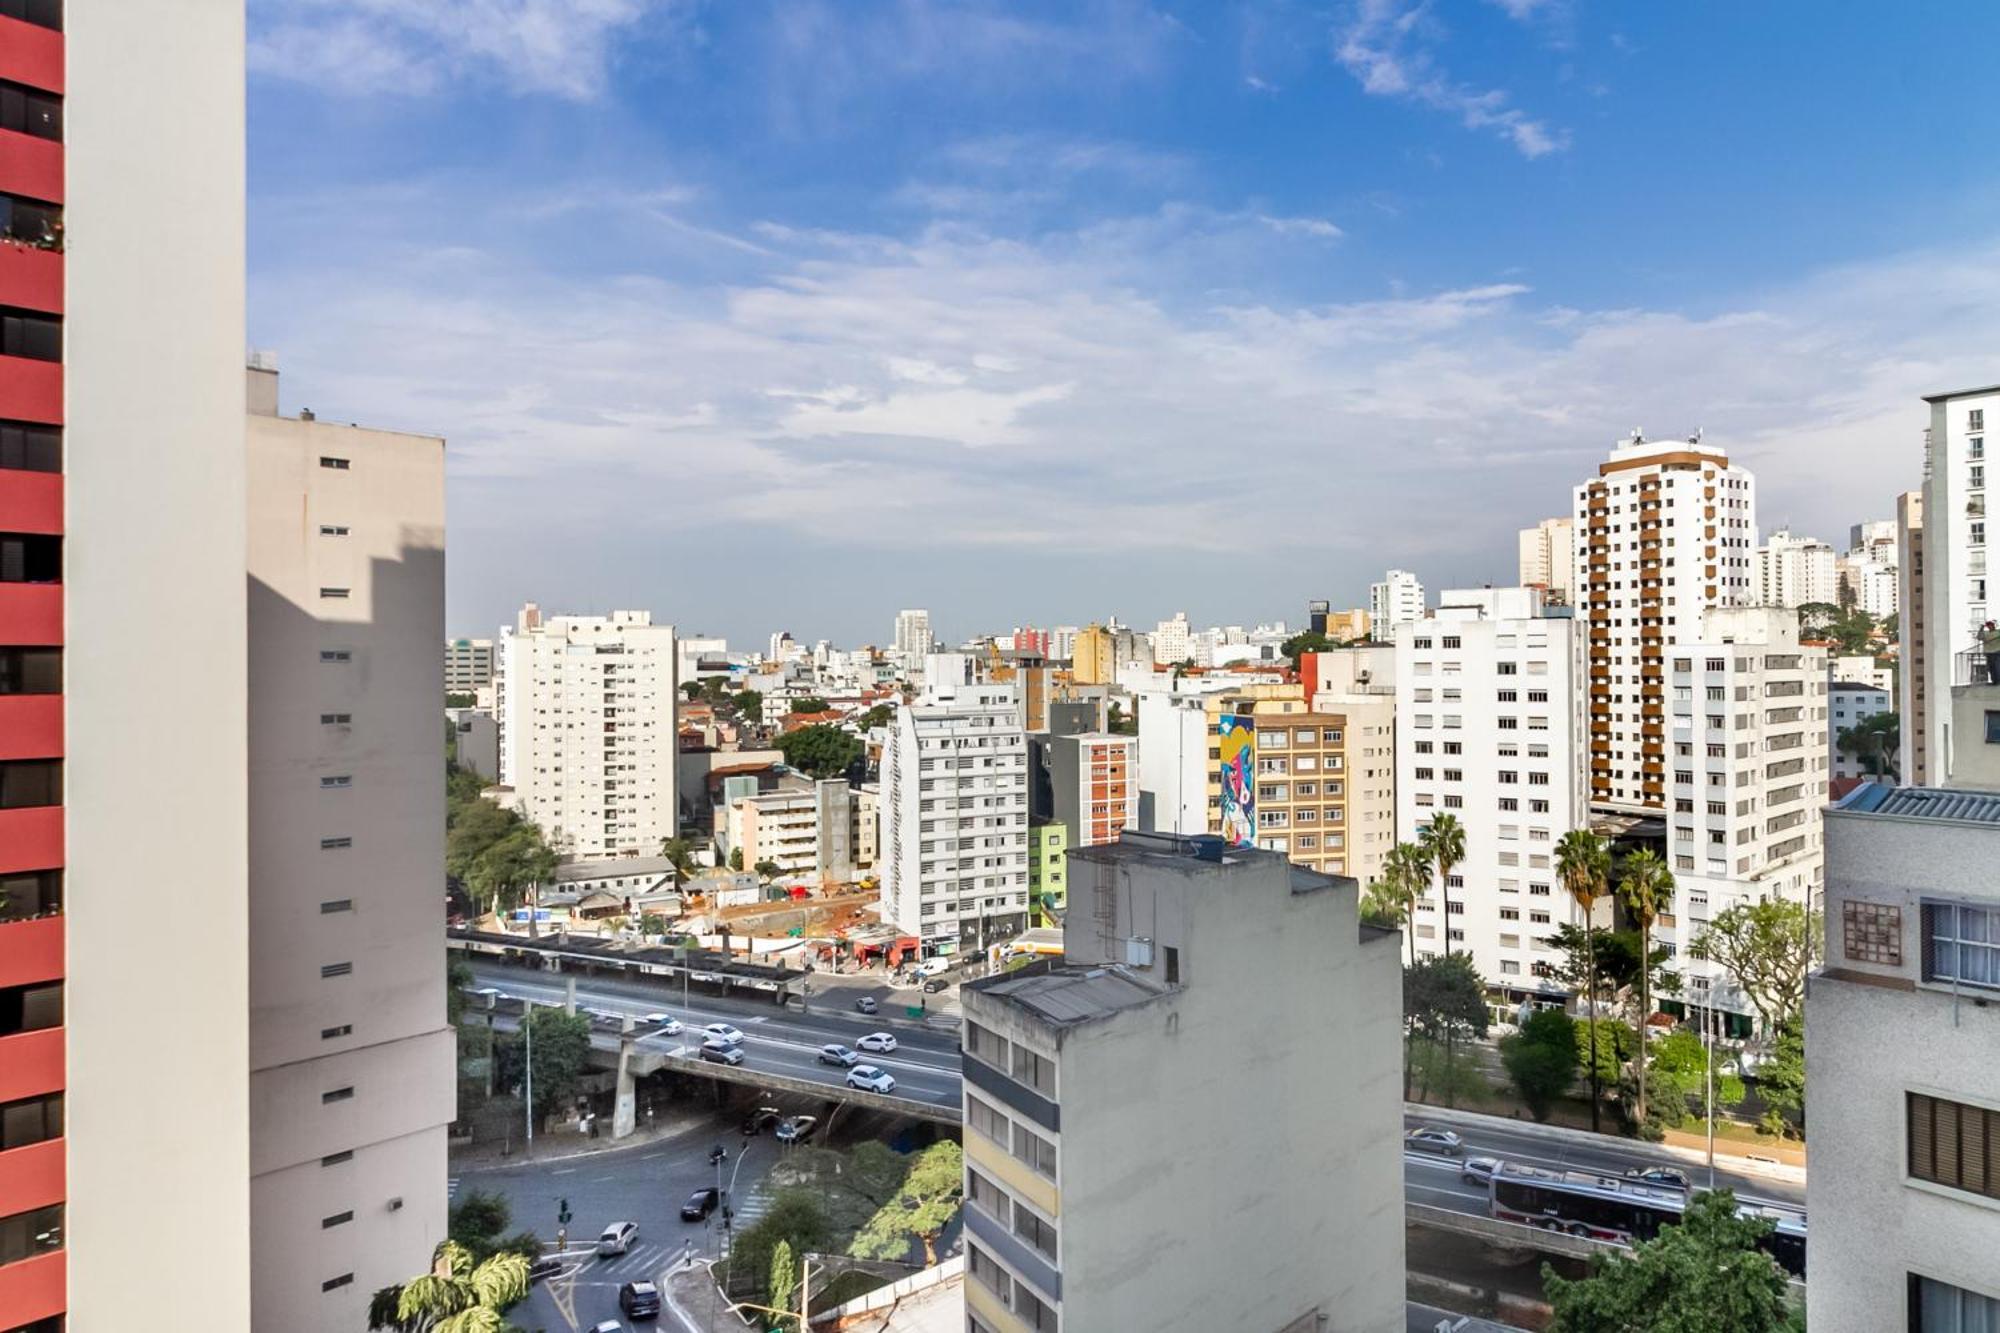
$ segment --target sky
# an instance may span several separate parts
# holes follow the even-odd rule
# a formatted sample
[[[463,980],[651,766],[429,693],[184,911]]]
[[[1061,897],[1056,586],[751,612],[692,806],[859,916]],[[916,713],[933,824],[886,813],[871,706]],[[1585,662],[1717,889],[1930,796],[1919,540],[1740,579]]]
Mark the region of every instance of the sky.
[[[1184,609],[1197,624],[1301,620],[1307,598],[1359,605],[1387,567],[1413,569],[1431,589],[1515,580],[1515,531],[1557,513],[1621,435],[1703,436],[1758,473],[1760,521],[1834,541],[1920,484],[1924,394],[2000,380],[2000,183],[1989,82],[1945,58],[2000,39],[2000,5],[1659,5],[1557,0],[984,3],[980,0],[250,0],[251,345],[279,353],[286,410],[448,437],[449,628],[488,635],[524,601],[575,614],[630,607],[749,649],[775,630],[847,644],[888,641],[898,607],[925,606],[945,638],[1117,616],[1143,626]]]

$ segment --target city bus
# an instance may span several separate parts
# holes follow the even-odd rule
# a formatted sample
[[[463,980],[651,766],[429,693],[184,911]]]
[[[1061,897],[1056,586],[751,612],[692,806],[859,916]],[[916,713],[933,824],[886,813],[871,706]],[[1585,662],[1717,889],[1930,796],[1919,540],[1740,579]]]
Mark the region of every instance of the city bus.
[[[1680,1189],[1629,1178],[1576,1170],[1556,1171],[1503,1162],[1490,1181],[1491,1215],[1498,1219],[1626,1245],[1653,1238],[1663,1226],[1679,1222],[1687,1197]],[[1739,1213],[1775,1224],[1762,1246],[1792,1275],[1802,1277],[1805,1271],[1805,1212],[1775,1204],[1744,1202]]]

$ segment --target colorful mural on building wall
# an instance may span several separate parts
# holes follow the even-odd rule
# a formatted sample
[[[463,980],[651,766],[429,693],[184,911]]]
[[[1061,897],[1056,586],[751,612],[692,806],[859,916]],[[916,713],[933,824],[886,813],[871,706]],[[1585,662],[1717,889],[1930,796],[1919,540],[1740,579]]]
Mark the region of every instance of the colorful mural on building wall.
[[[1221,778],[1221,834],[1232,847],[1253,846],[1256,836],[1254,718],[1247,714],[1224,713],[1218,720]]]

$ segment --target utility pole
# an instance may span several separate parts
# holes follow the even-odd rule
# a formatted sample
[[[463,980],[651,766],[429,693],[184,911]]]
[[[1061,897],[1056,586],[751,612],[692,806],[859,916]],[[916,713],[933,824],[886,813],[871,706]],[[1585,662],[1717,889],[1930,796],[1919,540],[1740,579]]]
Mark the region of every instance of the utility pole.
[[[800,1330],[810,1330],[809,1308],[810,1272],[812,1264],[809,1257],[802,1257],[801,1264],[800,1295]]]
[[[1707,1158],[1710,1192],[1715,1188],[1714,1126],[1713,1035],[1714,1010],[1712,1006],[1704,1006],[1703,1039],[1705,1059],[1705,1113],[1707,1137]]]
[[[531,1156],[534,1136],[533,1092],[532,1083],[532,1012],[534,1005],[532,1000],[524,1000],[522,1028],[525,1038],[524,1079],[524,1112],[526,1119],[526,1143],[524,1155]]]

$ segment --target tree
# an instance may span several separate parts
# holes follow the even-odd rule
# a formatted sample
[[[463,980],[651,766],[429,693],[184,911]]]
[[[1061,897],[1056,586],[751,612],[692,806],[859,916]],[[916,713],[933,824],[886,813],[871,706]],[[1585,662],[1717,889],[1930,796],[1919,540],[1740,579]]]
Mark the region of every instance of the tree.
[[[814,714],[829,711],[826,699],[814,696],[801,696],[791,700],[788,712],[794,714]]]
[[[1619,1087],[1625,1064],[1636,1058],[1638,1050],[1637,1032],[1629,1023],[1617,1018],[1585,1019],[1579,1026],[1584,1035],[1579,1040],[1579,1054],[1594,1087]]]
[[[1423,848],[1413,843],[1397,843],[1384,859],[1382,884],[1400,906],[1400,916],[1407,923],[1413,915],[1416,902],[1427,891],[1430,877],[1428,856]],[[1411,964],[1416,962],[1415,931],[1412,925],[1407,933]]]
[[[836,1236],[825,1205],[811,1189],[788,1187],[776,1192],[765,1215],[736,1234],[731,1246],[731,1263],[747,1273],[771,1275],[777,1248],[780,1243],[787,1244],[794,1255],[825,1250]]]
[[[731,695],[729,701],[731,709],[741,718],[760,723],[763,719],[763,695],[756,690],[747,688]]]
[[[1805,1060],[1803,1015],[1795,1015],[1778,1025],[1774,1052],[1758,1067],[1757,1074],[1760,1097],[1766,1108],[1762,1123],[1766,1131],[1775,1135],[1793,1132],[1802,1140],[1805,1136]]]
[[[1402,929],[1407,922],[1408,906],[1386,878],[1370,886],[1361,897],[1359,905],[1360,918],[1363,923],[1386,929]]]
[[[1404,1015],[1410,1031],[1427,1043],[1443,1045],[1445,1082],[1448,1099],[1455,1099],[1455,1045],[1460,1036],[1485,1036],[1490,1018],[1485,999],[1485,984],[1467,955],[1459,954],[1427,957],[1404,969]],[[1430,1078],[1427,1070],[1422,1091],[1428,1093]]]
[[[450,1240],[464,1247],[476,1262],[482,1261],[500,1249],[499,1240],[511,1220],[511,1208],[505,1196],[495,1192],[472,1190],[449,1210],[448,1235]]]
[[[797,1291],[799,1278],[798,1263],[789,1240],[781,1238],[773,1248],[765,1291],[768,1305],[778,1310],[789,1310]]]
[[[1794,902],[1772,899],[1734,905],[1715,916],[1689,947],[1690,957],[1717,962],[1730,973],[1770,1030],[1798,1013],[1803,1003],[1805,980],[1816,956],[1820,932],[1820,917]]]
[[[1681,1028],[1652,1043],[1648,1062],[1653,1082],[1654,1105],[1644,1117],[1634,1116],[1642,1137],[1658,1140],[1665,1129],[1680,1125],[1688,1118],[1690,1103],[1706,1094],[1708,1077],[1712,1076],[1715,1102],[1728,1107],[1742,1103],[1746,1090],[1739,1076],[1723,1073],[1722,1052],[1710,1050],[1694,1032]],[[1627,1091],[1636,1091],[1635,1079],[1627,1082]]]
[[[680,690],[689,701],[700,699],[703,695],[704,691],[702,682],[695,680],[690,680],[682,683]]]
[[[789,766],[817,779],[841,776],[863,755],[864,747],[858,739],[839,726],[821,723],[802,727],[777,738],[776,745],[782,751]]]
[[[1601,1088],[1595,1047],[1597,1007],[1595,944],[1591,916],[1595,902],[1606,890],[1610,872],[1610,853],[1603,840],[1591,829],[1577,829],[1564,834],[1557,844],[1556,867],[1566,889],[1582,911],[1584,918],[1586,954],[1587,1011],[1592,1021],[1589,1038],[1591,1047],[1587,1066],[1591,1082],[1591,1111],[1593,1133],[1600,1129]]]
[[[1889,643],[1898,643],[1900,639],[1900,612],[1891,612],[1880,621],[1880,629]]]
[[[477,702],[475,694],[460,692],[447,692],[445,704],[446,708],[459,709],[475,707]]]
[[[438,1246],[431,1272],[376,1292],[369,1305],[369,1329],[394,1333],[506,1333],[510,1328],[503,1313],[528,1295],[530,1260],[519,1253],[501,1252],[476,1263],[469,1250],[448,1239]]]
[[[744,859],[741,847],[731,848],[728,857],[728,866],[731,871],[741,872],[744,868]]]
[[[893,1200],[877,1212],[856,1234],[850,1249],[857,1257],[879,1259],[902,1259],[913,1237],[923,1245],[926,1268],[936,1264],[935,1241],[957,1212],[962,1189],[963,1167],[962,1149],[958,1143],[947,1138],[918,1153]]]
[[[1725,1328],[1733,1333],[1780,1333],[1804,1328],[1789,1299],[1787,1274],[1757,1245],[1775,1227],[1771,1221],[1739,1216],[1733,1192],[1724,1190],[1694,1195],[1678,1224],[1663,1227],[1656,1238],[1640,1243],[1633,1252],[1601,1252],[1592,1256],[1586,1278],[1565,1280],[1548,1264],[1543,1269],[1545,1293],[1555,1312],[1549,1333],[1712,1333]]]
[[[1136,734],[1137,727],[1136,714],[1128,719],[1121,701],[1113,700],[1107,704],[1107,731],[1116,734]]]
[[[537,825],[520,820],[509,833],[482,851],[466,876],[467,885],[481,897],[492,899],[501,910],[511,910],[526,900],[531,901],[534,889],[553,876],[558,859]]]
[[[1835,746],[1842,753],[1855,757],[1865,772],[1875,776],[1897,777],[1900,739],[1900,720],[1897,712],[1889,711],[1870,715],[1838,733]]]
[[[1449,881],[1452,869],[1465,858],[1466,849],[1464,829],[1456,817],[1448,813],[1439,813],[1420,832],[1419,844],[1428,859],[1436,865],[1446,925],[1442,928],[1445,956],[1451,956],[1449,917],[1451,905]]]
[[[1661,857],[1649,848],[1642,848],[1627,856],[1619,886],[1619,897],[1638,928],[1642,956],[1650,953],[1650,930],[1663,909],[1673,906],[1676,881],[1672,871]],[[1649,981],[1650,968],[1642,967],[1638,969],[1641,1001],[1638,1026],[1643,1051],[1653,1010]],[[1637,1118],[1643,1124],[1646,1117],[1646,1062],[1643,1058],[1638,1065],[1637,1094]]]
[[[538,1121],[572,1099],[576,1087],[589,1060],[591,1026],[588,1018],[549,1006],[535,1006],[531,1011],[533,1050],[532,1076],[535,1114]],[[500,1033],[495,1043],[496,1083],[506,1088],[523,1083],[523,1058],[525,1043],[519,1033]]]
[[[758,877],[767,882],[776,877],[782,867],[776,862],[769,859],[761,859],[755,863],[754,870]]]
[[[1537,1122],[1546,1120],[1555,1100],[1567,1092],[1576,1077],[1578,1058],[1575,1022],[1559,1009],[1537,1009],[1517,1033],[1500,1041],[1501,1060],[1513,1085]]]
[[[669,860],[673,868],[675,885],[679,886],[693,876],[696,866],[693,855],[693,845],[689,839],[677,836],[664,839],[661,848],[661,855]]]
[[[895,704],[886,702],[875,705],[855,719],[855,727],[863,732],[892,725],[895,719],[897,708]]]
[[[1300,669],[1302,655],[1326,651],[1336,646],[1322,631],[1308,630],[1292,636],[1283,642],[1280,649],[1282,655],[1288,659],[1295,671]]]

